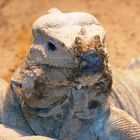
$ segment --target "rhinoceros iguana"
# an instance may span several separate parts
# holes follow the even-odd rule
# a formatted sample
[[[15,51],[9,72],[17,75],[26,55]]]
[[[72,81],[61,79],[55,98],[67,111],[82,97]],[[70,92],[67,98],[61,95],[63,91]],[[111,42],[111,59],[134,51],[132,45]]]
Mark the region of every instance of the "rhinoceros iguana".
[[[23,61],[13,76],[9,85],[1,79],[0,86],[0,120],[1,124],[0,129],[0,134],[1,138],[6,139],[13,137],[13,139],[44,139],[54,138],[60,140],[140,140],[140,109],[139,111],[140,103],[139,88],[140,75],[139,71],[130,71],[128,70],[123,72],[113,67],[112,72],[108,63],[108,54],[105,45],[105,32],[104,30],[95,17],[87,13],[78,12],[66,13],[62,13],[56,9],[52,9],[48,14],[41,17],[33,24],[33,32],[34,40],[28,56]],[[113,80],[113,87],[112,84],[112,78]]]

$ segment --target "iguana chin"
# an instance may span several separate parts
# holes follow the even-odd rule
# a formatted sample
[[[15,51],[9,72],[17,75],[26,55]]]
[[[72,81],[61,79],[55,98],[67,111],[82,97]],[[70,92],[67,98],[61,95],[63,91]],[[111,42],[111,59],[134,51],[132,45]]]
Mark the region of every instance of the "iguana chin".
[[[121,76],[122,72],[113,71],[113,76],[114,84],[112,90],[112,74],[108,62],[108,54],[105,45],[105,32],[95,17],[87,13],[78,12],[66,13],[61,13],[58,9],[53,9],[46,15],[39,18],[33,25],[33,31],[34,41],[28,56],[19,67],[13,76],[9,85],[3,81],[0,82],[0,112],[1,130],[7,134],[6,136],[0,132],[0,136],[4,138],[13,137],[23,139],[40,139],[44,140],[48,137],[63,140],[136,140],[140,139],[139,110],[136,108],[139,103],[139,98],[137,92],[139,90],[138,86],[134,91],[127,86],[132,83],[129,79],[134,81],[133,73],[130,78],[126,76],[128,81],[119,81],[125,77]],[[48,136],[44,137],[33,136],[34,135]]]

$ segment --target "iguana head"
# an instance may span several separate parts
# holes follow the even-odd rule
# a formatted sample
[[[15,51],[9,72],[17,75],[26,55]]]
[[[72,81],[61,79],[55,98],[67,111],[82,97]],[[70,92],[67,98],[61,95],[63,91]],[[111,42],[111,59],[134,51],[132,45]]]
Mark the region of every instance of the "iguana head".
[[[104,43],[105,35],[105,31],[100,25],[96,18],[91,15],[87,13],[78,12],[68,13],[62,13],[56,9],[50,11],[47,15],[40,17],[33,25],[33,31],[34,41],[27,60],[26,65],[21,71],[22,79],[22,93],[23,109],[25,113],[33,114],[36,116],[45,118],[45,120],[55,117],[55,118],[62,116],[56,122],[62,125],[62,123],[69,113],[74,115],[76,111],[77,113],[82,111],[82,114],[80,113],[79,117],[86,118],[85,114],[89,114],[95,112],[99,112],[98,108],[94,110],[99,104],[100,108],[105,105],[107,99],[110,92],[112,82],[111,75],[108,65],[107,54]],[[46,133],[49,133],[47,129],[51,126],[43,126],[46,124],[41,124],[42,119],[36,120],[36,122],[41,125],[40,129],[46,130]],[[56,126],[55,130],[60,127]],[[31,117],[33,115],[26,115]]]
[[[90,51],[95,49],[96,43],[100,43],[100,45],[104,46],[104,42],[105,32],[103,28],[100,25],[96,18],[92,16],[89,14],[80,12],[66,13],[62,13],[55,9],[50,11],[50,13],[46,15],[39,18],[33,25],[33,30],[34,42],[31,50],[29,60],[30,58],[30,64],[33,65],[41,65],[43,64],[48,65],[52,67],[63,67],[70,68],[79,67],[79,59],[77,55],[77,53],[82,53],[82,54]],[[86,61],[90,61],[83,58],[84,59],[84,61],[86,66]],[[98,62],[96,63],[100,63],[102,62]]]

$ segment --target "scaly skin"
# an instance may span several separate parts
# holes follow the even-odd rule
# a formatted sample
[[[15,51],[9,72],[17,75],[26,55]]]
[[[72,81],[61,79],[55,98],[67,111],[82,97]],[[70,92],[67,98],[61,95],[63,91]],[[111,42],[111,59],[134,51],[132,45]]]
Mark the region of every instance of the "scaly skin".
[[[62,140],[132,140],[136,140],[140,139],[139,108],[139,93],[138,78],[140,77],[138,72],[126,71],[122,72],[113,68],[113,89],[112,86],[112,75],[108,63],[108,54],[104,43],[105,39],[105,31],[94,17],[86,13],[62,13],[56,9],[50,11],[50,13],[38,19],[33,26],[33,31],[34,41],[30,51],[29,55],[22,63],[14,74],[8,87],[4,81],[1,81],[0,88],[1,97],[0,104],[0,113],[1,129],[8,134],[1,133],[0,136],[6,139],[11,136],[21,139],[40,139],[44,140],[48,137],[54,138]],[[45,137],[32,136],[34,135],[41,135]],[[10,128],[5,128],[4,126],[8,126]]]
[[[113,74],[112,72],[113,80],[113,89],[111,95],[111,96],[113,99],[113,101],[117,107],[121,109],[126,111],[129,114],[139,123],[140,123],[140,109],[139,111],[140,103],[140,82],[139,84],[140,78],[140,69],[134,70],[127,70],[123,71],[118,69],[113,69]]]

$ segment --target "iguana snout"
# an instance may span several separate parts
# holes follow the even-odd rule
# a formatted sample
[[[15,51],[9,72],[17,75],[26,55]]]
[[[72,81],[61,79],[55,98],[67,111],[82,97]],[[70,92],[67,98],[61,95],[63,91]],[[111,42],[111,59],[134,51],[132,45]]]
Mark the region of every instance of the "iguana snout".
[[[76,44],[74,48],[75,49],[75,53],[79,63],[79,66],[78,66],[82,73],[91,73],[93,74],[98,73],[102,71],[105,65],[104,64],[108,62],[106,62],[107,60],[107,54],[104,49],[104,44],[100,42],[100,37],[101,36],[97,35],[95,36],[94,36],[90,42],[86,44],[82,38],[78,37],[75,38],[75,44]]]

